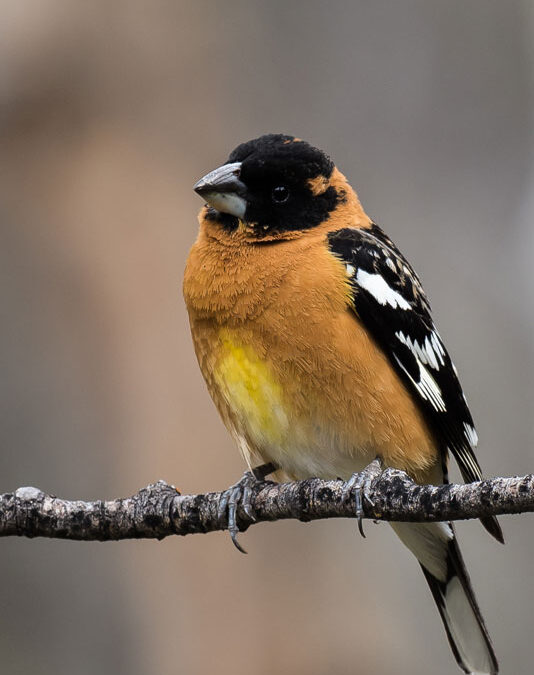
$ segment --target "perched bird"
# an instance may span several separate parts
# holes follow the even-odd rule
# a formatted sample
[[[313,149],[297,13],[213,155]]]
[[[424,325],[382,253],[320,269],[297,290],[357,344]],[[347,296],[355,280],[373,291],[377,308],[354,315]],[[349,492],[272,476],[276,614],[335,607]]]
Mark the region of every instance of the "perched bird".
[[[354,190],[326,154],[297,138],[273,133],[239,145],[222,166],[207,174],[193,188],[206,202],[199,215],[200,230],[185,267],[184,291],[196,354],[212,398],[250,468],[262,462],[257,476],[276,468],[295,479],[314,477],[348,479],[378,458],[383,466],[404,470],[419,483],[446,484],[449,453],[455,458],[466,481],[481,480],[481,470],[473,451],[478,439],[455,369],[433,321],[429,304],[417,275],[387,235],[365,214]],[[438,607],[455,657],[464,672],[495,675],[499,667],[460,553],[452,523],[390,523],[397,535],[418,559]],[[238,499],[246,499],[246,480],[228,493],[229,530],[236,540],[235,510]],[[496,518],[483,518],[482,523],[493,536],[504,541]]]

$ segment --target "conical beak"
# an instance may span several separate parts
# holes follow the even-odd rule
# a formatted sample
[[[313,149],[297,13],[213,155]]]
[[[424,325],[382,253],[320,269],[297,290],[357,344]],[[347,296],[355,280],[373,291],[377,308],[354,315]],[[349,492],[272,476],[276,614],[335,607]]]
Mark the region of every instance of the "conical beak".
[[[244,183],[240,181],[241,162],[234,162],[236,163],[226,164],[212,171],[199,180],[193,187],[194,191],[202,197],[206,202],[219,211],[233,215],[241,219],[244,217],[247,205],[246,198],[246,187]]]

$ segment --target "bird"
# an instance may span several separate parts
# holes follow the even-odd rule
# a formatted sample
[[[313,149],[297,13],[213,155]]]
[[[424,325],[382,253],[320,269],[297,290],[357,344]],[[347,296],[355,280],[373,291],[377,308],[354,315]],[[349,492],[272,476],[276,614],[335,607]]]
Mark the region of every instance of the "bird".
[[[183,289],[194,347],[202,374],[221,418],[239,448],[250,471],[225,494],[220,506],[228,512],[228,528],[238,548],[235,514],[238,502],[249,514],[250,483],[276,470],[293,480],[308,478],[343,479],[357,488],[355,507],[360,518],[367,494],[365,480],[375,467],[400,469],[421,485],[448,483],[448,458],[454,456],[465,482],[481,480],[482,472],[474,451],[478,438],[458,375],[432,317],[430,305],[417,273],[392,241],[365,212],[355,191],[327,154],[299,138],[284,134],[267,134],[238,145],[223,164],[200,179],[193,188],[204,202],[199,215],[199,233],[186,262]],[[442,619],[454,657],[463,672],[496,675],[498,663],[462,557],[452,523],[391,523],[391,527],[419,562]],[[484,517],[480,522],[499,542],[504,543],[501,527],[495,517]]]

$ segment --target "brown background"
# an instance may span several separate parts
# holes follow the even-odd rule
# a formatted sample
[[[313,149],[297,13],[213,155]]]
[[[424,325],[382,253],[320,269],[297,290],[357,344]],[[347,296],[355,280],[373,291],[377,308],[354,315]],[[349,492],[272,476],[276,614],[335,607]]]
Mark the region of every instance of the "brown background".
[[[440,327],[461,374],[481,438],[480,457],[487,474],[518,474],[533,471],[534,218],[534,10],[530,0],[302,2],[139,2],[73,2],[66,0],[3,1],[0,13],[0,491],[30,484],[69,498],[115,497],[162,477],[191,492],[225,488],[244,468],[210,401],[195,363],[181,292],[181,279],[200,204],[190,185],[223,160],[236,143],[270,131],[294,133],[326,149],[358,189],[366,210],[390,233],[423,276]],[[457,672],[419,567],[384,526],[367,526],[368,540],[359,539],[353,521],[309,524],[257,525],[242,538],[250,553],[241,557],[222,534],[164,541],[111,544],[3,540],[0,561],[0,670],[11,675],[202,675],[209,673],[248,675],[448,674]],[[532,672],[534,518],[524,516],[502,519],[508,545],[500,548],[475,522],[460,526],[460,538],[505,674],[528,675]]]

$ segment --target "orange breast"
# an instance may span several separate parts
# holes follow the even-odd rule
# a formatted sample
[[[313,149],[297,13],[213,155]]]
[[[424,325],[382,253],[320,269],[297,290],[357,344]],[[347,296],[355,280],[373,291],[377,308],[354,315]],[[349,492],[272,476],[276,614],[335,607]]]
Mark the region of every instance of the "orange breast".
[[[325,241],[325,229],[317,229],[293,240],[261,245],[245,242],[239,232],[222,240],[214,235],[204,226],[190,255],[185,275],[184,290],[197,357],[212,396],[223,419],[245,454],[263,461],[276,461],[290,476],[346,477],[380,455],[386,464],[406,470],[421,481],[436,464],[438,455],[433,437],[407,389],[349,307],[350,292],[344,266],[329,253]]]

